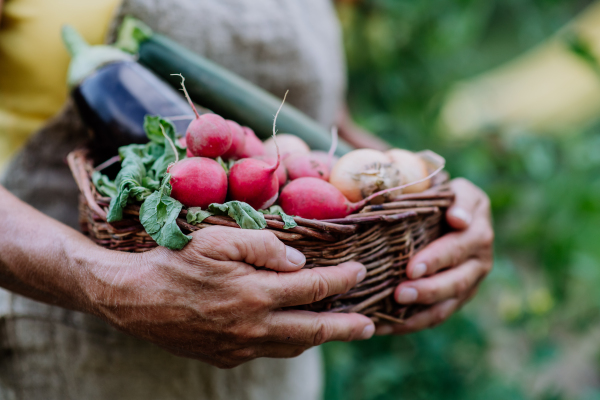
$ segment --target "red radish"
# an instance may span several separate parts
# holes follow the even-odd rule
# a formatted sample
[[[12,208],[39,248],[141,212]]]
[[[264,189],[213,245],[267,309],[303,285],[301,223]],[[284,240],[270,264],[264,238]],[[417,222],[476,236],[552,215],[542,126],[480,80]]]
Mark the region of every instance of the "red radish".
[[[179,201],[187,207],[199,207],[206,208],[212,203],[221,203],[225,201],[227,192],[227,176],[222,166],[214,160],[208,158],[198,157],[187,158],[179,162],[179,156],[176,148],[172,140],[167,135],[162,125],[159,125],[165,138],[170,145],[175,155],[175,162],[168,166],[167,172],[171,174],[171,178],[169,182],[172,188],[171,197]]]
[[[392,188],[386,189],[372,194],[359,202],[351,202],[343,195],[341,191],[331,184],[318,178],[307,177],[294,180],[285,186],[280,194],[279,203],[286,214],[293,215],[309,219],[330,219],[343,218],[357,211],[365,206],[368,202],[377,197],[393,191],[399,190],[422,181],[429,179],[442,170],[444,166],[442,164],[439,168],[422,180]]]
[[[282,162],[276,171],[280,188],[284,186],[288,179],[288,173],[286,168]],[[272,164],[276,162],[277,158],[276,156],[269,156],[265,155],[261,156],[257,156],[251,157],[265,162],[269,164]]]
[[[268,208],[277,200],[279,189],[279,183],[276,171],[279,167],[281,160],[279,152],[277,150],[277,158],[275,163],[271,166],[263,161],[251,158],[246,158],[233,165],[229,172],[229,197],[234,200],[242,201],[247,203],[257,210]],[[285,101],[287,95],[286,91],[283,101],[274,118],[273,125],[273,138],[276,134],[276,123],[277,117]]]
[[[323,163],[328,166],[330,171],[334,164],[335,165],[339,159],[339,157],[332,155],[330,160],[330,156],[327,152],[319,150],[313,150],[310,154],[316,159],[322,163]]]
[[[329,181],[331,166],[335,151],[337,147],[337,129],[335,126],[332,130],[332,143],[328,153],[323,152],[325,160],[318,153],[312,152],[303,154],[301,153],[293,153],[283,160],[287,169],[290,180],[294,180],[303,177],[313,177]]]
[[[227,190],[227,175],[221,165],[212,159],[201,157],[187,158],[171,165],[167,170],[171,175],[170,183],[172,187],[171,197],[179,201],[187,207],[200,207],[205,210],[211,203],[222,203],[226,200]]]
[[[243,129],[240,125],[235,122],[230,120],[226,120],[232,134],[232,142],[230,147],[222,156],[223,159],[239,159],[243,153],[245,145],[246,139],[246,135]]]
[[[189,148],[187,147],[186,138],[184,137],[182,137],[177,140],[179,145],[184,148],[186,148],[186,157],[190,158],[195,156],[191,153],[191,152]]]
[[[313,177],[328,181],[329,179],[330,171],[326,164],[321,162],[319,159],[310,153],[305,154],[291,154],[284,160],[284,164],[288,172],[289,179],[293,180],[304,177]]]
[[[277,135],[277,142],[275,145],[274,139],[270,138],[264,142],[265,151],[267,155],[275,156],[278,148],[282,159],[284,159],[291,154],[298,153],[306,154],[310,152],[309,146],[300,138],[292,134],[286,134],[285,133]]]
[[[186,132],[186,140],[187,146],[193,155],[201,157],[215,158],[223,155],[231,147],[232,141],[232,133],[226,121],[220,116],[216,114],[204,114],[200,116],[189,96],[184,84],[185,78],[180,74],[171,74],[182,77],[181,85],[187,100],[193,110],[196,117],[189,125]]]
[[[253,130],[247,127],[243,127],[245,135],[245,144],[244,148],[239,157],[244,158],[265,155],[265,150],[263,144],[260,140],[255,134]]]

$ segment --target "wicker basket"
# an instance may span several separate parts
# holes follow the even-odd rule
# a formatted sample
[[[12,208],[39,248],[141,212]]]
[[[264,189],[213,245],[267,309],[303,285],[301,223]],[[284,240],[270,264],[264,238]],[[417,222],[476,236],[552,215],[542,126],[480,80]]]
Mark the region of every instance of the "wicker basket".
[[[375,321],[402,323],[405,318],[417,311],[417,306],[400,306],[394,302],[392,295],[397,284],[406,279],[405,268],[410,258],[419,250],[442,234],[445,229],[443,213],[453,200],[454,196],[447,183],[449,177],[443,172],[434,177],[432,188],[422,193],[403,195],[395,202],[367,206],[359,213],[343,219],[321,221],[295,218],[298,227],[285,230],[280,217],[266,216],[268,228],[282,241],[304,253],[307,260],[305,268],[334,265],[351,260],[363,263],[368,271],[366,279],[345,294],[330,297],[301,308],[322,312],[357,312],[367,315]],[[128,252],[144,252],[158,246],[146,232],[139,220],[139,206],[131,205],[124,210],[124,220],[110,224],[105,220],[110,198],[100,196],[91,181],[92,164],[85,150],[76,150],[68,155],[68,163],[81,192],[79,211],[82,231],[98,244],[109,249]],[[177,221],[183,232],[187,233],[215,225],[240,228],[230,217],[212,216],[196,226],[186,223],[184,208]]]

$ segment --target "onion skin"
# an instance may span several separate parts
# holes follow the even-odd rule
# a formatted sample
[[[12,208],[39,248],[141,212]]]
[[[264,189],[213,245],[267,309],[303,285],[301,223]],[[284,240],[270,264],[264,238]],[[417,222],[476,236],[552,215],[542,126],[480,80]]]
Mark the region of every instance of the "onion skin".
[[[227,175],[221,165],[212,159],[200,157],[192,157],[180,161],[170,166],[167,171],[171,174],[170,183],[172,187],[171,197],[179,201],[187,207],[201,207],[205,209],[212,203],[223,203],[226,198],[228,186]]]
[[[429,173],[427,164],[423,159],[416,154],[410,151],[402,149],[391,149],[385,153],[395,167],[399,170],[403,184],[411,183],[424,178],[428,176]],[[431,179],[403,188],[401,193],[418,193],[428,189],[431,187]]]
[[[281,133],[277,135],[277,144],[279,148],[279,153],[283,160],[291,154],[305,154],[310,153],[310,148],[302,139],[292,134]],[[266,155],[276,156],[277,154],[275,143],[273,138],[271,137],[264,142],[265,152]]]
[[[341,191],[344,196],[351,202],[358,202],[376,192],[381,190],[398,186],[402,183],[400,173],[385,154],[376,150],[368,149],[359,149],[348,153],[339,159],[331,171],[329,182]],[[385,197],[376,198],[374,203],[382,203],[386,198],[391,196],[385,195]]]

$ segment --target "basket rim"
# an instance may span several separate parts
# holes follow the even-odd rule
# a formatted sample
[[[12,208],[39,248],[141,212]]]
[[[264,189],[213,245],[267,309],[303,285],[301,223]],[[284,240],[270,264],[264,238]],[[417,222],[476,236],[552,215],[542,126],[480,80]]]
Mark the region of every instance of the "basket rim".
[[[282,239],[294,241],[299,239],[312,238],[332,242],[340,239],[333,235],[351,235],[357,232],[360,225],[370,225],[383,222],[387,223],[396,222],[419,216],[438,213],[442,209],[449,207],[454,200],[455,196],[449,185],[449,176],[446,171],[442,171],[433,177],[434,181],[431,188],[419,193],[404,194],[397,197],[394,201],[376,205],[367,205],[357,213],[352,214],[344,218],[321,220],[306,219],[299,217],[293,217],[298,226],[294,228],[283,230],[282,218],[274,215],[265,215],[268,229],[272,231]],[[95,189],[91,177],[94,169],[87,149],[75,149],[67,155],[67,162],[78,187],[92,211],[106,223],[107,213],[105,209],[110,202],[110,198],[101,196]],[[207,218],[200,224],[196,225],[188,224],[185,218],[188,209],[184,206],[177,222],[182,227],[192,231],[197,230],[202,224],[228,226],[240,228],[232,218],[224,216],[212,216]],[[139,206],[131,205],[126,208],[126,213],[134,215],[139,212]]]

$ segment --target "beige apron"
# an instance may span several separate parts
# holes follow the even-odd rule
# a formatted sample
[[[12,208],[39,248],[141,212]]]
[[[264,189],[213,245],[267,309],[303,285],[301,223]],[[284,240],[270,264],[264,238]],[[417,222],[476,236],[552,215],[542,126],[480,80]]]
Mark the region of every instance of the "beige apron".
[[[162,399],[316,399],[320,397],[322,374],[319,349],[309,350],[301,356],[290,360],[258,359],[231,370],[220,370],[200,362],[176,357],[150,344],[122,334],[95,317],[39,303],[0,289],[0,399],[49,400]],[[279,96],[290,89],[289,101],[328,128],[333,122],[344,92],[345,74],[339,31],[332,4],[326,0],[125,0],[114,25],[126,14],[140,18],[156,31],[167,35],[189,48],[230,69]],[[87,132],[68,103],[60,114],[34,135],[26,147],[11,163],[2,181],[7,189],[45,213],[73,227],[77,227],[77,190],[64,161],[67,152],[87,141]]]

